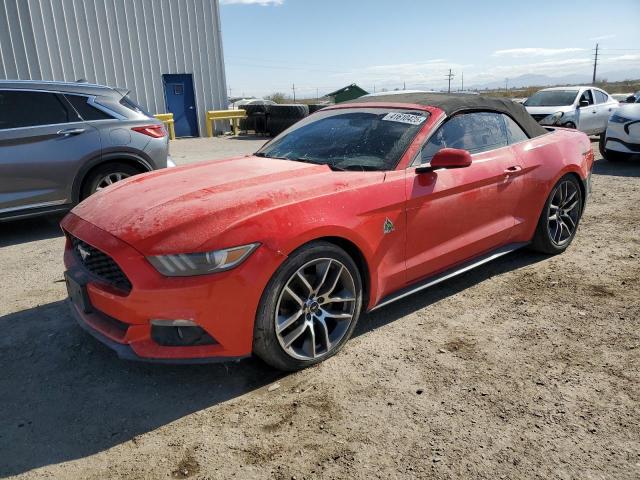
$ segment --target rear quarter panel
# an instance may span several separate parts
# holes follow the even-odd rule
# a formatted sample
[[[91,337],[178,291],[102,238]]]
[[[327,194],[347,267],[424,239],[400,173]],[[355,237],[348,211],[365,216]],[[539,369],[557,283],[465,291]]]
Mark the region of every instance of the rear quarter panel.
[[[589,137],[580,131],[568,129],[557,128],[547,134],[513,145],[514,151],[520,160],[525,178],[522,196],[516,208],[515,216],[517,224],[512,238],[512,242],[527,242],[532,239],[537,223],[545,203],[553,187],[562,176],[572,173],[578,176],[585,185],[591,171],[594,158]]]

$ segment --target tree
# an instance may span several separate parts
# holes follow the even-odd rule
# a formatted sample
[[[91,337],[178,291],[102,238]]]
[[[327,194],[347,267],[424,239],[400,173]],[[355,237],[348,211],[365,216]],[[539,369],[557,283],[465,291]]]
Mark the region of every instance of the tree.
[[[285,94],[281,92],[275,92],[271,94],[264,98],[275,102],[279,104],[287,103],[287,98]]]

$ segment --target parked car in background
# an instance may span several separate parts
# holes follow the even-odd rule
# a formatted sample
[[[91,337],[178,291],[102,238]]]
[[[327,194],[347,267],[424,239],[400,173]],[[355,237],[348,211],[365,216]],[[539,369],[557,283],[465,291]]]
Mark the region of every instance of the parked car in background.
[[[617,93],[615,94],[611,94],[611,97],[621,103],[635,103],[635,97],[633,93]]]
[[[152,170],[174,165],[168,156],[168,136],[162,123],[148,114],[127,96],[128,90],[93,84],[34,81],[0,81],[0,220],[26,217],[67,210],[93,193],[127,177]]]
[[[552,126],[558,126],[577,129],[591,135],[599,134],[605,131],[608,119],[612,112],[619,107],[619,102],[614,99],[606,92],[600,89],[588,86],[577,86],[575,87],[558,87],[543,89],[528,98],[524,103],[527,110],[541,125]]]
[[[241,109],[247,105],[276,105],[277,103],[271,100],[265,99],[259,99],[256,98],[252,99],[241,99],[233,102],[229,104],[229,109]]]
[[[609,119],[606,131],[600,138],[600,152],[605,159],[611,161],[618,161],[628,159],[635,155],[640,155],[640,103],[622,105]]]
[[[593,155],[589,138],[581,132],[564,129],[549,132],[534,121],[521,105],[507,100],[479,96],[414,93],[359,98],[323,109],[304,118],[250,156],[190,165],[127,180],[80,203],[61,223],[67,239],[64,258],[71,309],[79,324],[126,359],[199,362],[242,358],[254,353],[278,369],[297,370],[321,362],[340,350],[352,334],[361,313],[380,308],[524,246],[549,254],[563,253],[574,239],[588,194]]]

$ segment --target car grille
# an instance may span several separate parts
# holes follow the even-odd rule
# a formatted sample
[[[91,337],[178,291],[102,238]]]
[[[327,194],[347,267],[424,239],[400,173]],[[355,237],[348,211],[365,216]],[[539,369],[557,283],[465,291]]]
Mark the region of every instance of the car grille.
[[[132,286],[128,278],[113,259],[108,255],[76,237],[70,236],[72,242],[73,250],[79,260],[87,270],[104,281],[123,291],[129,292]]]
[[[538,122],[544,118],[548,116],[548,114],[532,114],[531,116]]]

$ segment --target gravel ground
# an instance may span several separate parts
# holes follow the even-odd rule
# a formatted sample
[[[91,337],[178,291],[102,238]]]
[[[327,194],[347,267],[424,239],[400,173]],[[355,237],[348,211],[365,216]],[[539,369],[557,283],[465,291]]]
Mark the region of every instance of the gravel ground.
[[[254,360],[225,365],[177,367],[124,362],[77,327],[67,312],[62,271],[63,241],[54,218],[0,224],[0,328],[0,475],[24,478],[93,479],[191,478],[196,479],[468,478],[635,479],[640,477],[640,175],[640,163],[612,164],[599,160],[594,168],[593,193],[575,241],[566,253],[553,258],[520,251],[364,317],[345,351],[317,367],[285,376]],[[172,154],[179,164],[200,159],[255,151],[262,141],[223,138],[173,141]]]

